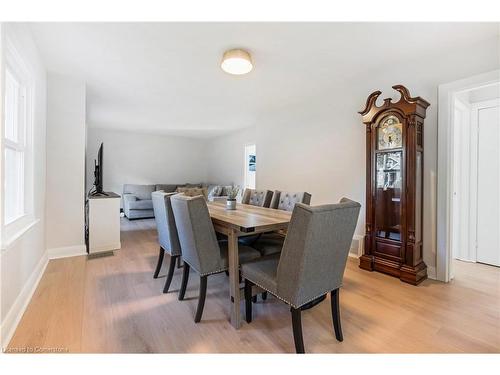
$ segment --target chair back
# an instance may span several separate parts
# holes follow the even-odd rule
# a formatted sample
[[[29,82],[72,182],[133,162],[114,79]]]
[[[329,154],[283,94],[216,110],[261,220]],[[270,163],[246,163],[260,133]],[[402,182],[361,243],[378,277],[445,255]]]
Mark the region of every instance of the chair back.
[[[182,252],[182,258],[186,262],[202,276],[208,274],[216,272],[222,268],[222,263],[220,251],[215,231],[211,220],[206,202],[203,196],[188,197],[182,194],[177,194],[171,198],[172,207]]]
[[[299,307],[330,291],[337,289],[341,286],[348,254],[358,218],[361,204],[343,197],[340,203],[317,206],[310,206],[300,203],[295,205],[277,270],[277,292],[293,306]]]
[[[294,207],[296,203],[302,203],[310,206],[311,198],[311,194],[304,192],[288,192],[275,190],[273,194],[271,203],[270,207],[276,209],[288,211],[293,211]]]
[[[153,207],[156,224],[158,235],[158,240],[161,247],[172,256],[181,255],[181,249],[174,217],[171,204],[171,197],[177,193],[152,192]]]
[[[242,199],[242,203],[257,206],[269,208],[271,203],[273,193],[269,190],[262,190],[250,189],[246,188],[244,192]]]

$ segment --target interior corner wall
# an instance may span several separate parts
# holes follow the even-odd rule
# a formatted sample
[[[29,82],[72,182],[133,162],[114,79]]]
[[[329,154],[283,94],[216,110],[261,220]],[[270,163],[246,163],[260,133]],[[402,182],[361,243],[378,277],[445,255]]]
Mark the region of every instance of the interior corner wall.
[[[124,184],[177,184],[207,182],[207,166],[206,139],[200,139],[169,135],[155,135],[106,129],[89,126],[87,133],[87,150],[86,163],[87,183],[86,190],[89,191],[93,183],[94,159],[96,159],[99,146],[103,142],[103,186],[105,191],[112,191],[122,195]]]
[[[12,43],[14,48],[33,73],[34,82],[33,109],[33,155],[34,161],[33,170],[34,192],[33,196],[35,224],[5,248],[1,250],[0,314],[1,318],[1,347],[6,347],[43,272],[48,260],[45,244],[45,197],[46,161],[46,70],[30,31],[26,25],[15,23],[2,23],[1,27],[1,43],[2,47],[7,37]],[[1,103],[4,103],[4,93],[2,88]],[[2,135],[4,122],[0,120]],[[4,66],[2,62],[1,68],[3,78]],[[5,50],[1,49],[2,59]]]
[[[257,127],[253,126],[235,132],[222,137],[215,137],[209,140],[207,144],[207,154],[208,166],[207,170],[208,176],[208,182],[219,184],[234,184],[243,187],[244,185],[245,145],[251,144],[255,144],[257,137],[256,133]],[[259,149],[257,146],[256,151],[257,168],[259,168]]]
[[[367,96],[375,90],[382,90],[384,97],[399,97],[390,86],[404,84],[413,96],[420,96],[430,102],[424,127],[424,205],[423,242],[424,260],[429,269],[429,276],[434,278],[436,263],[436,206],[438,85],[444,83],[498,69],[499,45],[498,37],[477,44],[447,52],[437,56],[421,56],[415,60],[393,65],[383,70],[367,72],[364,76],[347,79],[341,84],[308,100],[289,107],[258,114],[256,121],[256,130],[251,132],[241,131],[212,141],[209,176],[220,176],[224,169],[227,173],[222,177],[239,182],[243,172],[232,164],[231,160],[240,158],[243,153],[242,144],[255,141],[257,149],[257,167],[256,186],[260,189],[299,191],[309,191],[312,195],[312,205],[336,202],[343,196],[359,201],[363,206],[356,230],[358,239],[364,235],[365,219],[365,129],[357,112],[364,107]]]
[[[66,76],[50,73],[48,77],[47,88],[47,174],[46,245],[48,250],[55,253],[68,252],[73,254],[84,253],[85,249],[84,234],[85,166],[86,87],[85,83]]]

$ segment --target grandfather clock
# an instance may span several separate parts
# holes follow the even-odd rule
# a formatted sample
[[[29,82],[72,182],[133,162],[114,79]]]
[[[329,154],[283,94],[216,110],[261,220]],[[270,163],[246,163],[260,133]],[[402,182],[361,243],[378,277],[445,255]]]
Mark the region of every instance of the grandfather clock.
[[[360,268],[372,271],[379,271],[399,278],[403,281],[416,285],[427,277],[427,267],[423,261],[422,246],[423,196],[423,127],[427,107],[431,104],[419,97],[411,97],[408,89],[401,85],[396,85],[392,87],[401,94],[400,100],[394,103],[388,97],[380,107],[375,104],[381,92],[375,91],[368,97],[365,110],[359,112],[366,127],[366,229],[364,254],[360,257]]]

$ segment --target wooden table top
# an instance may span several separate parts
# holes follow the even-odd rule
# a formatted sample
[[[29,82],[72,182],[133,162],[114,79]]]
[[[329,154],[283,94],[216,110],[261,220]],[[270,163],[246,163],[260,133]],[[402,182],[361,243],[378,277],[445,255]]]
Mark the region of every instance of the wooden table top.
[[[256,232],[264,230],[269,230],[286,228],[291,218],[291,212],[286,211],[243,204],[238,203],[236,210],[226,210],[225,202],[209,202],[208,206],[211,218],[217,224],[235,228],[242,232]]]

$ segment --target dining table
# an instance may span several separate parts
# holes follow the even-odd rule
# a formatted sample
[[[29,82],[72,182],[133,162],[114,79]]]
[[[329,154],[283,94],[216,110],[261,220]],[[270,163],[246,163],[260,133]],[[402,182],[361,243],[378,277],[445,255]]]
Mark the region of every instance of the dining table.
[[[238,241],[239,237],[254,235],[261,233],[286,230],[291,218],[291,212],[281,210],[237,203],[235,210],[227,209],[225,202],[217,201],[208,203],[208,207],[211,219],[213,223],[215,231],[227,236],[228,242],[228,264],[229,280],[230,320],[232,325],[235,329],[239,329],[241,325],[241,308],[240,303],[243,299],[243,292],[240,282],[239,269]]]

